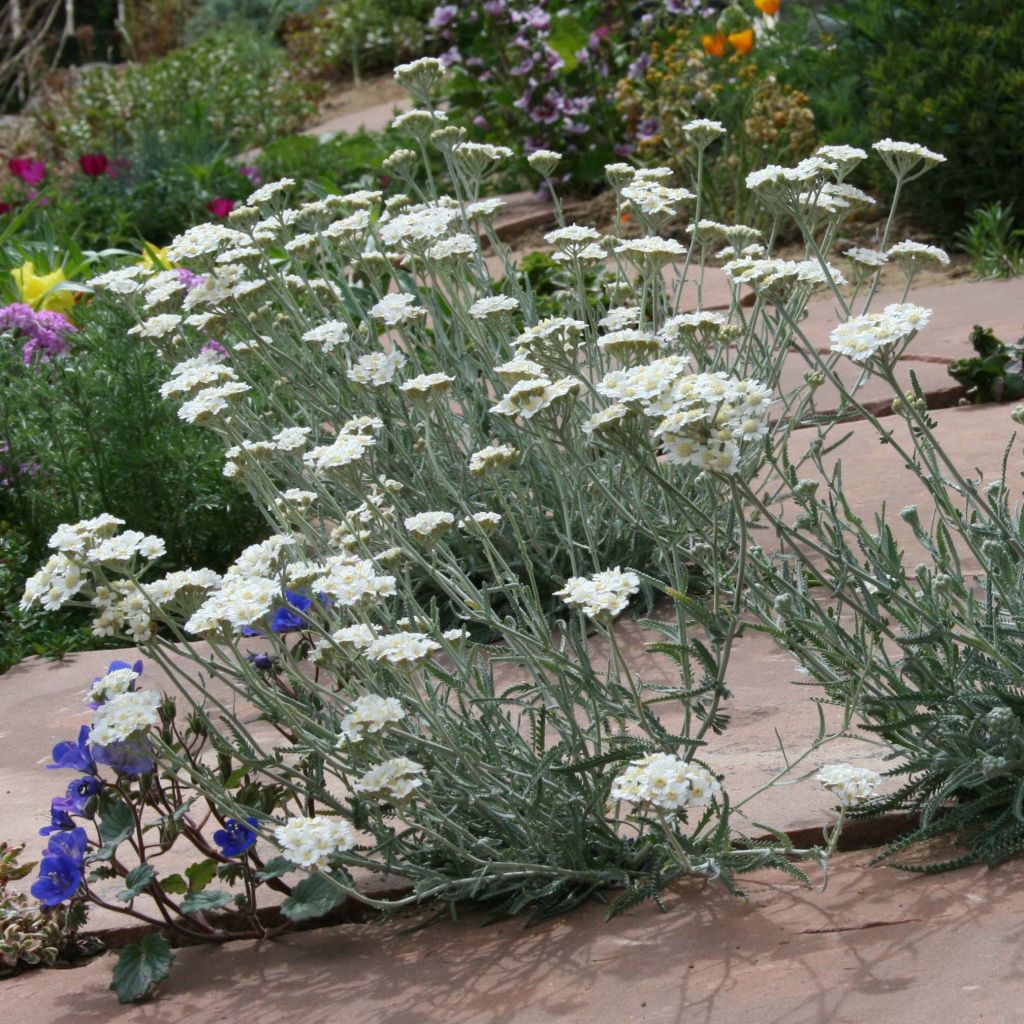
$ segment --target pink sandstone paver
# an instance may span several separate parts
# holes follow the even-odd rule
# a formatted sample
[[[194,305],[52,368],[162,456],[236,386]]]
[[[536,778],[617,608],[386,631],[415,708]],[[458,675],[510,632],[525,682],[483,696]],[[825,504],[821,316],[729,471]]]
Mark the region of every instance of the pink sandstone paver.
[[[1019,1024],[1024,978],[1019,959],[1022,867],[1018,862],[992,871],[977,867],[930,879],[867,866],[866,853],[837,855],[826,891],[806,889],[775,873],[759,873],[742,879],[750,898],[743,902],[712,883],[684,882],[665,894],[665,915],[649,903],[605,924],[602,907],[594,904],[527,929],[517,920],[483,928],[477,911],[409,934],[403,918],[387,925],[347,925],[289,935],[272,942],[183,949],[156,1001],[137,1007],[118,1007],[107,989],[111,960],[106,957],[75,970],[28,973],[0,983],[5,1019],[20,1024],[207,1024],[242,1020],[253,1024],[668,1024]]]
[[[413,104],[409,97],[403,96],[367,107],[343,112],[307,130],[306,134],[328,136],[341,132],[354,133],[361,129],[371,132],[378,132],[387,129],[396,115],[411,108]]]

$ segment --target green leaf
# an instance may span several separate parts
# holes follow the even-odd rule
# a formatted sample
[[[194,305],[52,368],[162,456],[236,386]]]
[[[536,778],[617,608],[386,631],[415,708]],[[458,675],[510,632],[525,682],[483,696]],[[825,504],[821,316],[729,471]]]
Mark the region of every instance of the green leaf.
[[[125,878],[125,887],[117,895],[117,899],[123,902],[129,902],[141,893],[156,878],[156,872],[150,864],[140,864],[129,872]]]
[[[575,53],[586,46],[588,38],[588,29],[572,14],[553,18],[551,32],[546,43],[564,60],[563,73],[571,72],[579,63]]]
[[[264,868],[256,874],[257,879],[262,880],[277,878],[291,871],[295,870],[293,863],[283,856],[276,856],[264,866]]]
[[[282,903],[281,910],[284,915],[295,922],[323,916],[346,899],[346,894],[339,889],[327,874],[317,873],[305,878],[295,886],[290,897]]]
[[[179,873],[175,873],[161,880],[161,887],[164,892],[169,895],[184,895],[188,890],[188,886],[183,876]]]
[[[122,950],[114,970],[110,987],[117,995],[119,1002],[123,1004],[135,1002],[149,994],[153,986],[167,976],[175,957],[166,938],[156,933],[145,937],[141,943],[129,945]]]
[[[118,800],[108,806],[99,823],[99,833],[104,845],[99,854],[101,859],[111,857],[118,845],[132,834],[135,824],[131,809],[128,804]]]
[[[182,912],[188,914],[221,908],[231,901],[232,894],[222,890],[205,890],[201,892],[192,892],[185,896],[181,903]]]
[[[189,887],[192,892],[201,892],[215,876],[217,868],[217,862],[208,858],[189,866],[184,873],[189,881]]]

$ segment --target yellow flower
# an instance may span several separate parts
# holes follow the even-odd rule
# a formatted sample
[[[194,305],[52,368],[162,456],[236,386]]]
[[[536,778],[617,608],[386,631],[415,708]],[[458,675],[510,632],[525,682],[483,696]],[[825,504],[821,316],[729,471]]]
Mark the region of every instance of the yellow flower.
[[[768,17],[774,17],[778,12],[781,6],[781,0],[753,0],[755,7]]]
[[[148,270],[152,270],[158,268],[171,270],[172,266],[167,257],[167,252],[166,247],[160,247],[148,242],[144,242],[142,257],[139,262]]]
[[[68,290],[51,291],[55,286],[67,280],[63,270],[59,268],[48,274],[38,274],[33,262],[27,261],[20,267],[10,272],[18,289],[20,300],[34,309],[41,310],[65,312],[71,308],[75,300],[74,293]]]
[[[754,31],[748,28],[742,31],[732,33],[728,35],[728,41],[737,54],[744,55],[748,54],[753,49],[754,43]]]

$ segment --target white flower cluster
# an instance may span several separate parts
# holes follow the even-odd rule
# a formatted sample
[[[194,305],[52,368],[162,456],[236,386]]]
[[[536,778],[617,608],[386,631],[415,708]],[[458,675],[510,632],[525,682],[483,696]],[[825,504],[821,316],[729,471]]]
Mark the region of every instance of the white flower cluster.
[[[159,723],[160,694],[153,691],[127,691],[116,695],[107,700],[96,710],[90,734],[90,744],[104,746],[128,739],[132,734],[146,729]]]
[[[352,849],[356,844],[356,836],[351,826],[344,819],[324,816],[290,818],[284,825],[275,827],[273,834],[286,858],[298,867],[326,869],[335,855]]]
[[[509,444],[494,444],[477,451],[472,454],[469,461],[469,467],[471,474],[479,476],[484,475],[512,465],[519,456],[518,450]]]
[[[424,766],[406,757],[396,757],[388,760],[376,766],[353,783],[353,790],[368,796],[397,802],[408,798],[423,785]]]
[[[881,313],[870,313],[852,318],[833,329],[830,336],[832,350],[848,357],[856,362],[863,363],[882,351],[887,351],[899,341],[927,326],[931,313],[928,309],[908,303],[888,305]]]
[[[406,714],[398,699],[391,697],[383,697],[377,694],[364,694],[355,700],[351,710],[342,719],[338,742],[347,743],[359,743],[369,735],[375,735],[404,719]],[[373,632],[367,627],[361,627],[365,632],[359,642],[369,643],[375,638]],[[361,624],[347,629],[360,629]]]
[[[412,667],[429,658],[431,654],[441,649],[441,645],[423,633],[411,631],[405,631],[393,634],[385,634],[374,638],[366,647],[364,652],[367,659],[378,662],[384,662],[399,667]]]
[[[588,577],[573,577],[568,579],[564,588],[554,595],[562,598],[569,607],[581,609],[588,617],[603,621],[609,621],[622,612],[628,605],[630,596],[638,592],[640,584],[639,576],[630,571],[622,571],[620,567],[596,573]]]
[[[890,247],[887,253],[887,258],[913,265],[930,262],[945,266],[949,265],[950,259],[948,253],[942,248],[910,240],[906,240]]]
[[[115,669],[94,681],[87,694],[87,700],[93,702],[109,701],[118,696],[130,691],[141,674],[128,667],[119,669]]]
[[[660,810],[676,812],[690,808],[706,808],[723,789],[717,778],[703,766],[685,761],[674,755],[663,753],[654,753],[632,762],[626,770],[614,779],[610,793],[614,799],[627,801],[637,805],[648,805]]]
[[[881,782],[881,776],[877,771],[844,763],[825,765],[815,777],[825,788],[838,797],[843,807],[854,807],[870,799]]]
[[[831,282],[841,286],[846,283],[844,276],[835,268],[829,264],[826,271],[818,260],[789,261],[776,258],[765,258],[741,257],[725,264],[724,269],[731,282],[748,286],[757,291],[768,292],[770,297],[778,296],[787,297],[797,286],[805,286],[810,291],[829,287]]]
[[[491,412],[500,415],[530,419],[539,412],[552,406],[555,401],[565,397],[579,388],[581,382],[571,377],[565,377],[553,382],[546,377],[522,379],[513,385],[501,401],[491,407]]]
[[[431,511],[417,514],[404,520],[404,525],[407,531],[419,540],[433,540],[454,525],[455,519],[452,513],[441,511]]]

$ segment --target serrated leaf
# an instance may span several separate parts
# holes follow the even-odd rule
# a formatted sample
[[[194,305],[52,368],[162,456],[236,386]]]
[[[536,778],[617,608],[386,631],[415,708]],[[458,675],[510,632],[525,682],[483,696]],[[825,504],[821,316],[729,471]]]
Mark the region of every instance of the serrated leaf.
[[[100,855],[101,859],[105,859],[111,856],[119,844],[131,835],[134,829],[135,823],[130,807],[122,801],[118,801],[109,805],[99,822],[99,834],[104,845]]]
[[[187,894],[181,902],[182,913],[190,914],[202,911],[217,909],[227,905],[232,899],[232,894],[223,890],[212,890],[206,889],[200,892],[192,892]]]
[[[216,875],[217,862],[208,858],[193,864],[185,870],[185,874],[189,883],[190,892],[201,892]]]
[[[326,874],[316,873],[305,878],[295,886],[290,897],[282,903],[281,910],[284,915],[295,922],[322,916],[343,902],[347,897]]]
[[[260,880],[265,880],[277,878],[291,871],[296,870],[294,864],[286,858],[282,856],[276,856],[265,865],[263,869],[256,873],[256,878]]]
[[[149,994],[154,985],[166,977],[175,958],[168,941],[161,935],[153,934],[147,936],[138,944],[129,945],[122,950],[114,970],[110,988],[116,993],[120,1004],[136,1002]]]
[[[150,864],[140,864],[131,870],[124,879],[125,887],[116,895],[118,900],[125,903],[129,902],[141,893],[156,877],[156,872]]]
[[[180,873],[175,873],[161,880],[161,887],[164,892],[169,895],[180,895],[185,894],[188,890],[188,885],[184,877]]]

